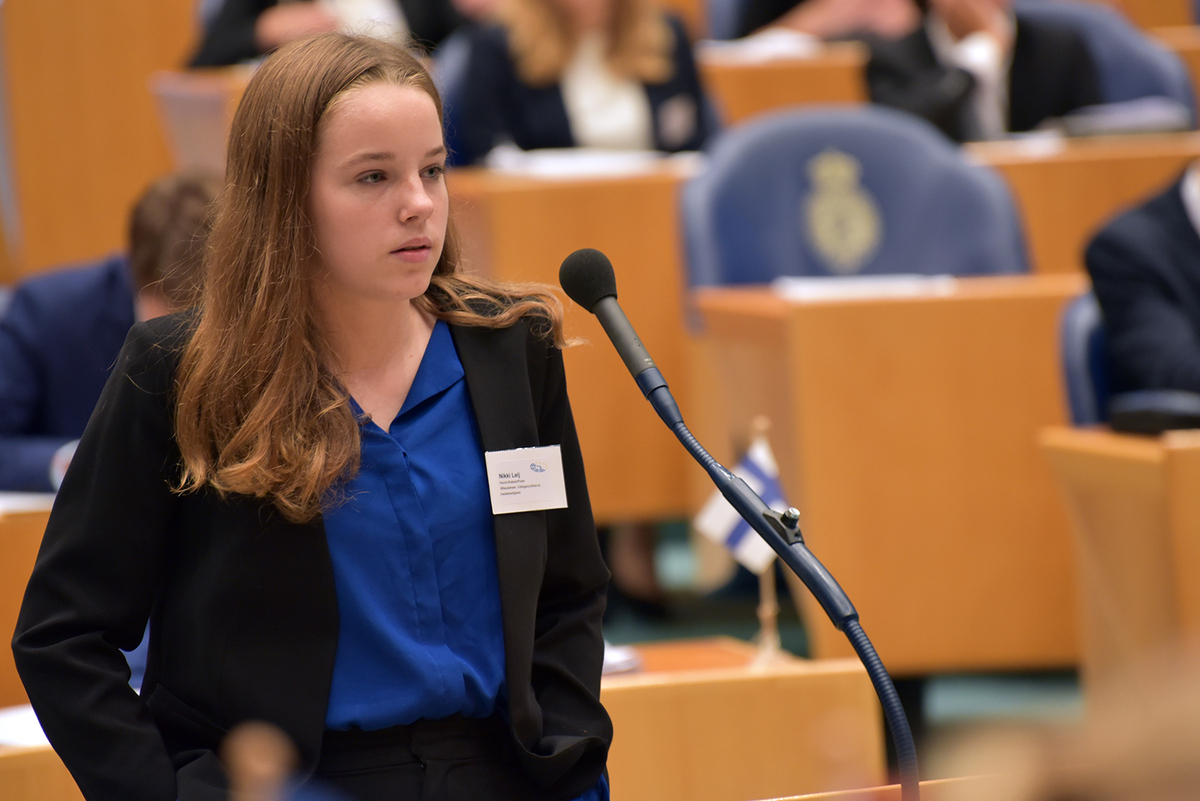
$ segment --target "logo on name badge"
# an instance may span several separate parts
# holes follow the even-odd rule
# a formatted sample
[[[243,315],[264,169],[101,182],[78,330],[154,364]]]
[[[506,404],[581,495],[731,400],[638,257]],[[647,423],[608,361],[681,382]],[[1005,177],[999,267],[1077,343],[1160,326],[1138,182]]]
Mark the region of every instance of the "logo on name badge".
[[[530,463],[529,468],[534,472],[538,473],[542,473],[546,472],[547,468],[546,464],[543,462],[536,461]]]

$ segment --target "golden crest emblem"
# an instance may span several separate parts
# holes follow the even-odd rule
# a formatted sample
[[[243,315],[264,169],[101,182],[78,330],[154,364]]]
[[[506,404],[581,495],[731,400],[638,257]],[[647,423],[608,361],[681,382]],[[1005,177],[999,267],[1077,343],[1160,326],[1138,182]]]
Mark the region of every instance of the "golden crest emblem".
[[[839,275],[856,274],[876,251],[882,238],[882,222],[878,207],[871,195],[860,185],[861,163],[851,155],[835,150],[826,150],[810,160],[806,166],[811,178],[811,190],[802,207],[802,221],[814,250],[832,272]]]

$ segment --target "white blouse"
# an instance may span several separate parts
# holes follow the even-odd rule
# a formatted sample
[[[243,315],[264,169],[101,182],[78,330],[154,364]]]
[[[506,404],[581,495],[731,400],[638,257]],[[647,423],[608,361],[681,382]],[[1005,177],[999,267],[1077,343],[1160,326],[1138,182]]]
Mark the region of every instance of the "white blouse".
[[[574,56],[565,69],[560,84],[570,126],[576,146],[613,149],[650,149],[654,147],[651,107],[644,88],[640,82],[615,75],[605,62],[606,40],[602,33],[588,34],[580,41]]]

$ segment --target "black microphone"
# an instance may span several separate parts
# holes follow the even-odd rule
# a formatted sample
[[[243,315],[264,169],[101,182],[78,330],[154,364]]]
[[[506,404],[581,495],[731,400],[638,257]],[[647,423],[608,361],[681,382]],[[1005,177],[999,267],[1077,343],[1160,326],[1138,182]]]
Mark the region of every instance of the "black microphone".
[[[615,275],[610,261],[606,255],[596,249],[584,248],[567,255],[560,268],[559,278],[561,287],[573,301],[596,316],[634,379],[663,421],[670,427],[682,422],[682,417],[662,375],[644,347],[618,302]]]
[[[857,612],[834,579],[806,548],[797,525],[798,517],[783,516],[771,509],[745,482],[714,459],[689,431],[663,377],[639,339],[617,301],[615,276],[610,260],[597,249],[580,249],[567,256],[560,269],[560,285],[571,299],[597,317],[646,397],[659,415],[685,447],[708,473],[725,498],[776,551],[814,593],[840,631],[848,621],[857,619]]]
[[[608,258],[596,249],[580,249],[568,255],[560,267],[560,286],[573,301],[596,316],[629,370],[655,410],[689,452],[702,465],[724,497],[744,519],[763,538],[814,595],[837,629],[844,632],[862,661],[878,694],[895,743],[900,767],[903,801],[920,801],[916,753],[911,731],[892,681],[858,622],[858,613],[837,581],[807,548],[798,526],[799,513],[793,508],[782,514],[771,509],[742,479],[725,468],[708,453],[687,428],[663,378],[618,303],[614,271]]]

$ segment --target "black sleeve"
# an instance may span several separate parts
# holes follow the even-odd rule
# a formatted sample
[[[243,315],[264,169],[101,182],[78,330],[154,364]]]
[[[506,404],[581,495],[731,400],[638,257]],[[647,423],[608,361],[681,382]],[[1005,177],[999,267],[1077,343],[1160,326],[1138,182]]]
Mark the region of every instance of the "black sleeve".
[[[673,61],[675,72],[671,82],[679,85],[684,93],[693,99],[696,107],[696,120],[693,135],[686,141],[673,149],[682,151],[700,150],[717,131],[719,124],[719,114],[703,85],[695,59],[693,47],[682,20],[673,14],[667,14],[667,20],[673,34],[674,46]]]
[[[201,43],[189,63],[190,68],[211,67],[232,65],[261,55],[255,40],[255,26],[259,15],[268,8],[276,4],[276,0],[223,0],[219,12],[204,32]]]
[[[924,34],[919,32],[902,39],[890,40],[872,36],[863,38],[870,50],[866,76],[871,101],[916,115],[932,123],[955,141],[964,142],[963,118],[966,105],[976,82],[967,70],[955,67],[945,67],[939,64],[930,52],[925,54],[926,44],[918,38]]]
[[[745,0],[736,30],[736,37],[741,38],[775,22],[794,8],[802,4],[805,0]]]
[[[430,53],[465,21],[450,0],[398,0],[414,43],[421,49]]]
[[[1102,92],[1099,78],[1098,67],[1083,39],[1073,31],[1069,31],[1068,41],[1064,45],[1068,82],[1064,93],[1062,115],[1077,109],[1105,102]]]
[[[545,367],[538,418],[539,442],[560,444],[568,499],[568,508],[547,512],[547,559],[538,604],[531,681],[543,718],[543,740],[548,744],[563,736],[580,738],[581,756],[568,776],[568,783],[556,787],[563,797],[579,796],[596,782],[604,766],[612,736],[611,723],[599,700],[604,644],[601,628],[609,575],[601,554],[587,493],[582,456],[567,395],[565,375],[561,351],[536,340],[532,345],[535,355],[540,349]],[[535,757],[525,753],[526,762]]]
[[[515,70],[508,51],[507,36],[503,28],[496,26],[476,26],[466,31],[467,57],[465,70],[445,92],[447,138],[452,150],[450,162],[454,165],[471,165],[483,159],[496,145],[514,138],[505,110],[507,90],[516,80]]]
[[[178,453],[173,444],[170,398],[174,353],[142,323],[133,328],[78,447],[53,508],[19,616],[13,644],[16,666],[47,736],[89,801],[170,801],[197,797],[177,787],[176,775],[209,774],[216,762],[213,753],[186,755],[175,765],[143,699],[128,685],[130,674],[122,649],[131,650],[141,640],[165,570],[171,523],[178,499],[169,486],[177,475]]]
[[[1099,234],[1087,248],[1085,259],[1103,315],[1105,332],[1118,390],[1149,389],[1176,389],[1200,392],[1200,322],[1189,318],[1178,295],[1164,275],[1160,255],[1166,246],[1161,233],[1125,217]]]

